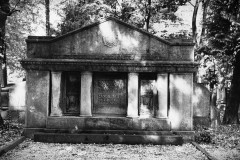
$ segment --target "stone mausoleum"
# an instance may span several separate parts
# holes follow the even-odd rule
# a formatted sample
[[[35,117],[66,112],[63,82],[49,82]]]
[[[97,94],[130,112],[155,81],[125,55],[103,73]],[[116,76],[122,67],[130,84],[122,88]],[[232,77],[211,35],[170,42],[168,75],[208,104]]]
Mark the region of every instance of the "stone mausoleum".
[[[79,29],[58,37],[42,37],[30,36],[27,40],[27,58],[21,62],[27,73],[26,76],[27,85],[26,106],[27,106],[26,117],[25,135],[29,136],[33,135],[37,132],[54,131],[54,133],[62,131],[76,131],[80,132],[101,131],[114,131],[115,134],[120,133],[140,132],[145,134],[150,133],[162,133],[165,131],[177,133],[190,133],[193,129],[193,104],[192,100],[193,90],[193,75],[196,70],[196,66],[193,50],[194,45],[191,41],[183,40],[165,40],[114,18],[109,18],[105,20]]]

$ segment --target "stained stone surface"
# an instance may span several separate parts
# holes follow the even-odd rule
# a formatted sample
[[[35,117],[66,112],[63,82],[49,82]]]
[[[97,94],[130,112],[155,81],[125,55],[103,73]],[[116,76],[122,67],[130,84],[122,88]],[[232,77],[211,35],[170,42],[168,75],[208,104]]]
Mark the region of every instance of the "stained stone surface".
[[[193,92],[193,113],[194,125],[209,125],[210,123],[210,92],[204,85],[196,83],[194,83]]]
[[[60,72],[51,72],[52,87],[51,90],[52,88],[51,95],[52,93],[51,98],[51,111],[50,115],[53,116],[62,116],[62,111],[60,107],[61,97],[61,79],[62,73]]]
[[[28,46],[28,57],[31,58],[47,58],[45,57],[54,58],[67,58],[71,57],[72,59],[76,58],[87,59],[104,59],[127,60],[134,60],[138,61],[141,60],[164,61],[170,60],[181,61],[193,61],[193,43],[189,42],[180,42],[176,43],[156,37],[142,30],[113,18],[109,18],[109,19],[103,22],[90,25],[71,33],[56,38],[52,37],[40,38],[42,37],[31,37],[27,40]]]
[[[210,113],[210,91],[204,86],[202,84],[194,83],[193,101],[193,115],[195,116],[208,117]]]
[[[81,89],[80,93],[81,99],[80,116],[92,116],[92,73],[90,72],[83,72],[81,75]]]
[[[27,108],[26,115],[26,127],[29,128],[31,127],[36,128],[42,128],[46,127],[46,121],[48,114],[49,99],[50,81],[50,75],[49,71],[38,71],[34,70],[36,71],[29,71],[28,70],[26,79],[27,81],[27,87],[26,104]]]
[[[94,114],[109,115],[119,115],[126,116],[127,108],[127,82],[126,75],[120,76],[116,76],[108,74],[104,76],[100,75],[96,75],[94,81],[94,101],[93,112]]]
[[[168,87],[169,89],[168,82],[168,74],[166,73],[162,73],[157,75],[157,84],[156,82],[157,87],[155,88],[157,88],[158,100],[158,106],[156,112],[156,117],[159,118],[167,118],[168,116],[168,102],[169,104],[168,100],[169,94]]]
[[[48,117],[47,120],[47,128],[58,129],[74,129],[77,125],[77,127],[79,131],[86,130],[127,130],[146,131],[169,131],[170,129],[170,122],[168,119],[146,118],[138,118],[116,117]]]
[[[129,73],[128,76],[128,99],[127,112],[127,116],[130,117],[138,117],[138,114],[139,110],[138,112],[139,106],[138,108],[139,100],[138,102],[139,95],[138,97],[139,89],[139,84],[138,86],[139,78],[138,73]]]
[[[171,126],[173,130],[192,130],[192,119],[193,115],[192,104],[193,84],[193,74],[170,74],[170,101],[170,105],[169,118],[171,122]]]

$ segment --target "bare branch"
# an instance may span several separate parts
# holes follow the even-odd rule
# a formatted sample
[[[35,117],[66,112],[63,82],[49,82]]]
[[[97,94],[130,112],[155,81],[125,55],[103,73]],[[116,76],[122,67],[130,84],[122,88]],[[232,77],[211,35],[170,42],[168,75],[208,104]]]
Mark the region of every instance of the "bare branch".
[[[188,3],[194,7],[194,5],[189,1]]]
[[[21,10],[16,9],[17,6],[20,2],[20,0],[18,0],[13,9],[9,12],[8,16],[10,16],[14,13],[19,11]]]

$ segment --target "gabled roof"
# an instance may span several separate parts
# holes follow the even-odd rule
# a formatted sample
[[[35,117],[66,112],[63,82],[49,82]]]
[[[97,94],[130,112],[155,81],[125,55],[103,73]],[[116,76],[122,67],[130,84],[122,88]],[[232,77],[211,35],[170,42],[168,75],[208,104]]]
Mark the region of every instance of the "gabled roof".
[[[83,27],[72,31],[60,36],[56,37],[45,37],[47,36],[40,38],[42,37],[36,36],[29,36],[27,40],[28,41],[32,41],[30,42],[37,41],[48,41],[48,42],[52,41],[56,41],[65,37],[78,33],[82,31],[87,30],[98,25],[107,21],[115,21],[115,22],[120,24],[128,28],[130,28],[139,32],[155,39],[159,41],[168,45],[174,46],[178,45],[189,46],[194,46],[194,43],[190,41],[184,42],[172,42],[168,40],[161,38],[150,33],[142,29],[140,29],[135,26],[122,21],[116,18],[112,17],[109,17],[105,19]]]

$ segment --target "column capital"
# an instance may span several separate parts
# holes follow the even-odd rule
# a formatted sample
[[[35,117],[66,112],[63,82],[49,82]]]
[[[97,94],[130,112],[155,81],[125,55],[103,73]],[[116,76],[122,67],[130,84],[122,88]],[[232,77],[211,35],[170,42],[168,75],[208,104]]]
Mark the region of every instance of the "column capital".
[[[135,72],[131,72],[127,74],[130,76],[138,76],[140,74]]]

